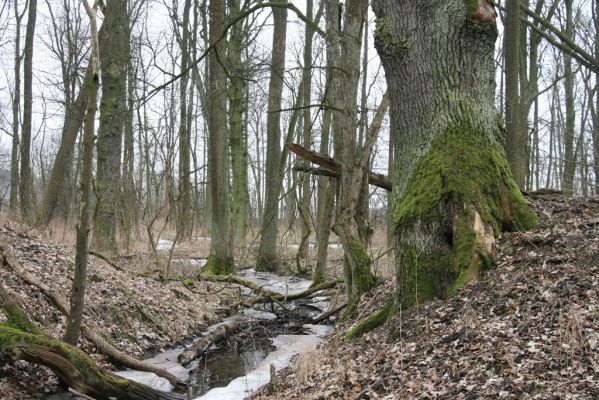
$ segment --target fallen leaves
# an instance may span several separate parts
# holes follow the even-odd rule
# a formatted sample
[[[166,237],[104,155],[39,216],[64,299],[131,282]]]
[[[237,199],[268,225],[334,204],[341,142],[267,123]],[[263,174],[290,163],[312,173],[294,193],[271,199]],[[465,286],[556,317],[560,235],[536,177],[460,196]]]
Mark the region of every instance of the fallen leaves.
[[[353,341],[344,342],[338,334],[329,339],[320,351],[323,355],[312,369],[308,387],[296,381],[292,367],[284,372],[271,398],[324,399],[382,399],[427,398],[467,399],[490,398],[515,399],[584,399],[599,398],[599,226],[594,222],[599,214],[599,202],[595,199],[568,199],[556,194],[535,197],[532,205],[541,219],[541,227],[533,232],[504,234],[499,243],[502,252],[495,261],[496,266],[479,281],[462,288],[457,296],[447,301],[432,302],[401,313],[393,321]],[[380,307],[392,293],[394,284],[389,280],[361,298],[359,319]],[[346,330],[353,321],[349,321],[339,327],[340,332]],[[356,397],[356,387],[363,388]]]

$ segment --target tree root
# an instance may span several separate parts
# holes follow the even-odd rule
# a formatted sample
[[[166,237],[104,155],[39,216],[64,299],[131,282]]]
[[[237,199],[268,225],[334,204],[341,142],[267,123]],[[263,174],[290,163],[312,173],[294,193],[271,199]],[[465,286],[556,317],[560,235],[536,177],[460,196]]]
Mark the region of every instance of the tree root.
[[[176,386],[180,386],[184,383],[177,377],[165,370],[148,364],[129,355],[119,350],[106,341],[100,334],[96,333],[99,329],[88,326],[84,322],[81,327],[81,331],[86,338],[95,345],[100,353],[104,354],[115,361],[129,368],[142,371],[155,373],[157,375],[166,379],[172,384]],[[5,243],[0,243],[0,258],[3,265],[11,269],[19,278],[32,285],[37,287],[63,315],[68,316],[69,307],[67,301],[61,296],[44,283],[40,281],[22,267],[18,261],[9,255],[9,246]]]
[[[394,298],[391,298],[383,307],[359,322],[347,331],[344,337],[347,340],[357,337],[385,323],[397,313],[397,307]]]

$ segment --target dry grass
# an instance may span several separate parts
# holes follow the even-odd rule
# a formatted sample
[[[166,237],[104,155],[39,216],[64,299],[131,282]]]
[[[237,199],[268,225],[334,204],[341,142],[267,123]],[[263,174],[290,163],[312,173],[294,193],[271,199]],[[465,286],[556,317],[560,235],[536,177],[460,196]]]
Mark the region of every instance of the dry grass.
[[[181,278],[195,276],[198,271],[197,265],[192,262],[183,262],[187,259],[206,259],[210,252],[210,234],[204,227],[198,227],[194,232],[191,240],[177,242],[169,261],[170,248],[153,252],[145,225],[141,224],[132,230],[129,241],[121,230],[118,234],[118,242],[119,248],[117,254],[105,254],[122,267],[138,273],[162,273],[168,268],[170,277]],[[387,252],[386,235],[386,226],[378,223],[374,228],[370,238],[369,253],[373,261],[373,273],[377,276],[385,278],[394,276],[395,272],[392,260],[392,253]],[[289,228],[287,224],[281,224],[279,246],[280,259],[292,271],[296,271],[296,258],[302,230],[298,227]],[[246,246],[235,248],[235,263],[241,268],[251,267],[255,265],[259,244],[259,225],[255,221],[250,227],[245,241]],[[67,222],[60,218],[54,218],[43,232],[44,237],[57,243],[74,246],[76,238],[76,221],[73,219]],[[327,273],[331,277],[343,275],[343,251],[335,234],[331,232]],[[155,221],[152,231],[154,241],[160,239],[174,241],[176,237],[176,226],[161,220]],[[300,260],[302,269],[310,273],[315,266],[317,251],[315,233],[309,239],[308,259]],[[90,243],[93,243],[93,230],[90,237]]]

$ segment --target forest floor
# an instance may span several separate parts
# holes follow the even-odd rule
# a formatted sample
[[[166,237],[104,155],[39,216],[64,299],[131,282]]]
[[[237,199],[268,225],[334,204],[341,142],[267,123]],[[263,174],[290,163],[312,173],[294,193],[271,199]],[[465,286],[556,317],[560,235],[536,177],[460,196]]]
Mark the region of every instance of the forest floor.
[[[192,290],[179,281],[161,281],[124,270],[115,269],[103,260],[90,254],[84,322],[123,352],[138,358],[165,347],[190,341],[208,326],[220,320],[222,316],[219,312],[225,310],[235,298],[233,287],[220,290],[224,285],[204,282],[195,283]],[[9,243],[11,256],[18,260],[24,269],[66,299],[70,289],[74,266],[74,248],[45,239],[41,233],[11,219],[6,216],[0,216],[0,242]],[[46,394],[56,391],[58,382],[49,370],[22,361],[8,363],[0,357],[0,399],[13,400],[41,399]],[[0,265],[0,281],[26,310],[33,321],[53,336],[62,337],[66,320],[38,288],[23,281],[8,267]],[[110,367],[109,361],[96,352],[94,345],[82,338],[79,345],[100,364]],[[0,322],[5,315],[0,312]]]
[[[383,305],[392,294],[394,286],[391,280],[383,281],[374,291],[364,295],[358,308],[360,316],[337,327],[337,332],[318,350],[300,355],[278,380],[272,399],[390,399],[434,398],[445,399],[599,399],[599,198],[567,198],[549,194],[528,197],[541,222],[539,229],[524,233],[506,233],[498,242],[500,253],[493,268],[478,281],[467,285],[453,298],[421,305],[398,315],[386,324],[354,340],[344,342],[343,335],[354,323]]]
[[[343,335],[352,325],[383,305],[393,293],[393,279],[381,279],[378,286],[361,299],[358,315],[342,324],[320,349],[298,356],[293,365],[283,371],[271,395],[262,393],[254,397],[278,399],[366,399],[440,398],[455,399],[495,398],[586,399],[599,398],[599,198],[567,198],[552,194],[528,197],[541,221],[541,226],[533,232],[504,234],[498,244],[500,251],[493,269],[485,273],[481,280],[467,285],[453,299],[424,304],[397,316],[385,325],[354,340],[344,342]],[[116,269],[97,257],[90,256],[88,292],[85,319],[121,350],[139,358],[172,344],[188,342],[209,325],[221,319],[238,296],[235,288],[216,283],[196,282],[191,288],[178,281],[159,281],[156,267],[148,267],[153,258],[151,252],[138,252],[114,259],[124,270]],[[0,216],[0,242],[9,243],[11,253],[26,270],[67,298],[74,257],[73,246],[53,242],[40,233],[5,216]],[[23,362],[11,364],[0,358],[0,399],[40,399],[57,388],[57,380],[48,370]],[[51,334],[60,337],[64,328],[64,318],[37,288],[22,281],[8,267],[0,267],[0,280],[27,310],[34,321]],[[202,259],[208,255],[209,242],[199,238],[196,242],[176,247],[172,259]],[[174,262],[170,274],[179,277],[193,276],[197,265]],[[102,365],[112,367],[90,342],[81,340],[81,347]],[[332,248],[330,264],[339,273],[342,259],[341,249]],[[379,275],[390,276],[383,256],[377,263]],[[251,245],[247,254],[238,255],[241,263],[251,265]],[[373,256],[384,253],[385,248],[373,248]],[[288,257],[292,257],[295,248],[290,244]],[[160,255],[162,263],[167,252],[163,250]]]

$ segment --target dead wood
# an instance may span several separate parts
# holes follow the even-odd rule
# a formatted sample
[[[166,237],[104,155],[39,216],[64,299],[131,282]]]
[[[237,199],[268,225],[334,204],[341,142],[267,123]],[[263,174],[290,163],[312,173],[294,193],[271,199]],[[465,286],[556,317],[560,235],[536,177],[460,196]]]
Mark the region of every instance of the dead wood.
[[[0,295],[1,305],[8,318],[6,322],[0,324],[0,352],[11,361],[23,360],[48,367],[62,380],[70,387],[76,391],[99,400],[107,400],[116,398],[126,400],[168,400],[183,399],[179,395],[162,392],[149,387],[117,376],[103,370],[87,355],[77,348],[44,333],[31,322],[23,310],[0,284]]]
[[[285,295],[268,290],[261,286],[255,283],[235,275],[230,275],[228,276],[203,276],[201,279],[213,282],[233,283],[244,286],[252,290],[259,295],[249,300],[242,300],[232,305],[231,308],[233,309],[241,306],[246,307],[251,307],[258,303],[277,302],[282,302],[304,298],[322,290],[329,289],[344,282],[341,279],[324,282],[316,286],[299,293],[289,294]]]
[[[347,307],[347,303],[344,303],[339,306],[315,318],[310,322],[313,324],[318,324],[334,315],[338,314],[341,311]]]
[[[325,155],[311,151],[295,143],[288,144],[288,148],[299,157],[318,165],[322,167],[326,170],[331,170],[334,174],[328,175],[334,177],[338,177],[341,171],[342,164],[327,155]],[[392,184],[389,178],[384,175],[375,173],[369,170],[367,170],[369,184],[379,187],[388,191],[392,191]],[[316,173],[316,174],[325,175],[323,171],[317,168],[314,172],[310,170],[303,171],[303,172]],[[296,170],[302,171],[301,168]]]
[[[100,353],[104,354],[118,363],[132,369],[153,373],[166,379],[174,385],[183,385],[182,381],[174,375],[163,369],[153,366],[135,358],[119,350],[105,340],[100,334],[96,333],[99,328],[93,328],[84,322],[81,327],[81,331],[86,338],[95,345]],[[37,287],[63,315],[68,316],[68,302],[64,298],[24,269],[17,260],[10,255],[9,246],[5,243],[0,243],[0,255],[3,265],[11,269],[19,278],[32,285]]]
[[[182,365],[187,366],[195,359],[199,357],[213,344],[227,338],[229,336],[238,331],[241,326],[240,322],[236,321],[226,321],[217,325],[215,329],[200,340],[196,342],[179,355],[178,360]]]

